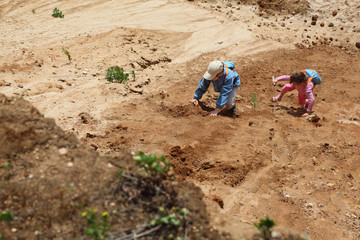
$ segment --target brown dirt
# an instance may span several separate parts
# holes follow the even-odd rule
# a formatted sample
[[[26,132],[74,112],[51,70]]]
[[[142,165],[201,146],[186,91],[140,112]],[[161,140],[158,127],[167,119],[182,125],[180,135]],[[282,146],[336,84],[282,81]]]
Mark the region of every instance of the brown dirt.
[[[190,210],[188,225],[173,229],[175,234],[193,239],[256,239],[254,224],[267,215],[277,223],[276,230],[289,240],[295,231],[296,238],[327,239],[360,239],[360,119],[360,55],[355,43],[359,40],[357,3],[350,1],[265,1],[125,1],[120,5],[105,1],[74,3],[70,1],[36,1],[30,4],[22,1],[0,3],[0,26],[4,33],[0,43],[3,49],[0,59],[0,90],[2,94],[0,100],[0,211],[11,211],[15,217],[11,223],[0,222],[0,232],[4,239],[81,239],[86,225],[80,215],[87,206],[108,212],[113,234],[125,228],[135,230],[155,216],[159,205],[186,207]],[[221,114],[213,119],[207,116],[214,107],[218,95],[210,89],[197,108],[188,103],[209,62],[215,59],[233,61],[241,78],[241,86],[236,99],[238,115]],[[301,117],[303,110],[298,106],[296,92],[287,94],[281,102],[273,104],[269,99],[280,92],[282,85],[272,86],[270,77],[291,73],[305,68],[316,69],[324,80],[315,90],[315,116],[307,119]],[[159,193],[139,174],[129,153],[139,151],[166,156],[173,166],[172,175],[157,187],[168,197],[157,197]],[[105,74],[109,66],[123,67],[127,72],[136,71],[136,79],[126,84],[106,83]],[[169,229],[163,228],[148,235],[143,239],[161,239],[169,234]],[[48,17],[55,6],[63,10],[65,18],[61,20]],[[70,63],[61,48],[69,49],[72,59]],[[115,178],[122,168],[127,178]],[[256,94],[256,108],[252,98]]]

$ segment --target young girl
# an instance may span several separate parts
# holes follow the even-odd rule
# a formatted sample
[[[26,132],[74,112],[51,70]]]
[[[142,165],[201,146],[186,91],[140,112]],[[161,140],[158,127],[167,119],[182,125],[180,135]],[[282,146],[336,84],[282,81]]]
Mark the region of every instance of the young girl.
[[[273,102],[281,101],[284,94],[295,89],[299,90],[298,91],[298,103],[304,107],[308,111],[302,116],[304,117],[309,115],[312,111],[313,106],[314,102],[313,90],[316,85],[320,84],[322,80],[318,74],[315,70],[306,69],[300,72],[296,72],[290,76],[286,75],[280,76],[273,80],[274,85],[279,81],[290,81],[290,83],[284,85],[281,92],[278,96],[272,98]]]

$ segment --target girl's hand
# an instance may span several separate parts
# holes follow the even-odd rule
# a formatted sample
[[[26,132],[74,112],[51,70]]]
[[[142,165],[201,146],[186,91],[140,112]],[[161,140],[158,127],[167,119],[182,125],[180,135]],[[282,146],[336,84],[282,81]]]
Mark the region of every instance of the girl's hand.
[[[194,99],[191,99],[190,102],[196,106],[198,105],[198,100]]]
[[[275,86],[278,81],[276,77],[275,79],[273,75],[272,80],[273,86]]]
[[[212,117],[217,116],[217,114],[222,110],[218,108],[216,108],[216,109],[210,112],[209,115]]]

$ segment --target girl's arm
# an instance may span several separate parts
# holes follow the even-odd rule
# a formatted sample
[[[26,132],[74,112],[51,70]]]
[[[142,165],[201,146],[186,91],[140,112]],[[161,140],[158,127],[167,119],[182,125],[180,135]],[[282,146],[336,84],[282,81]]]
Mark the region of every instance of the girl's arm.
[[[280,76],[275,79],[278,81],[290,81],[290,75],[282,75],[284,76]]]

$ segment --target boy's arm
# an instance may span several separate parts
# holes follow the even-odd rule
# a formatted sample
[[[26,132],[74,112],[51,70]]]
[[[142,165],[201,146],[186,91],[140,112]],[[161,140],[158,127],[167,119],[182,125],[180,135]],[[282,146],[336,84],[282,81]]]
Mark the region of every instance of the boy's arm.
[[[205,93],[209,86],[210,85],[210,81],[208,80],[204,80],[206,79],[202,78],[199,83],[198,88],[196,90],[194,94],[194,99],[199,100],[201,99],[204,93]]]

